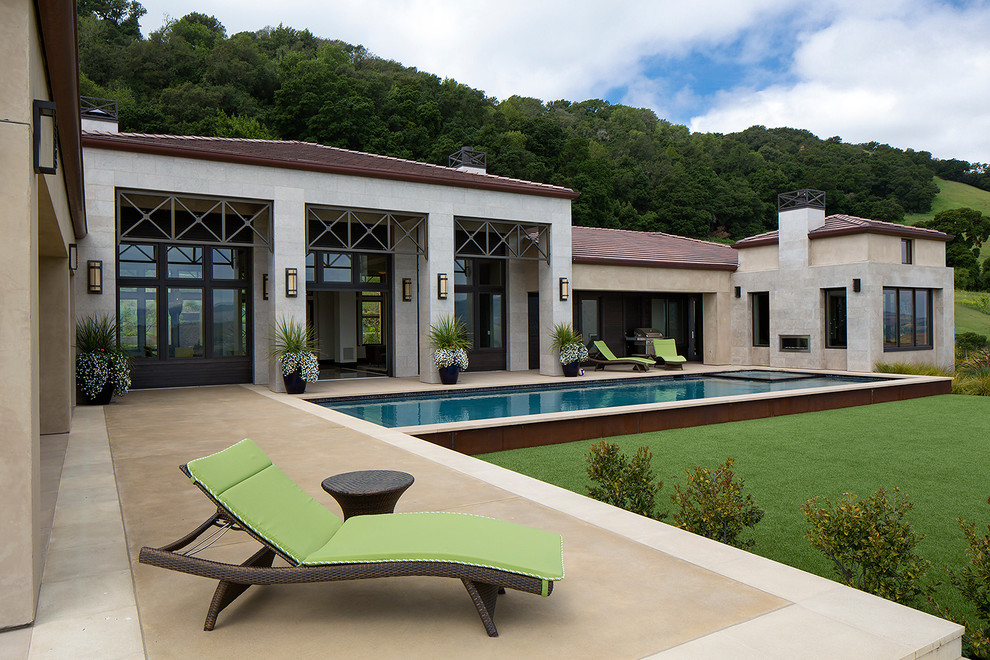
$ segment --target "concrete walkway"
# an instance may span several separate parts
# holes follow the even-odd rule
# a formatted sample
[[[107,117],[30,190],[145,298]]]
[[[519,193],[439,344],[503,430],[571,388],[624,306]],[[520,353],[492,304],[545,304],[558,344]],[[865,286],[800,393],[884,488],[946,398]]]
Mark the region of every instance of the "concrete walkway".
[[[69,439],[36,626],[0,635],[0,657],[104,658],[377,656],[382,657],[515,657],[952,658],[959,658],[959,626],[644,518],[396,432],[383,429],[263,388],[225,387],[135,392],[103,409],[78,409]],[[564,537],[566,577],[547,599],[511,591],[499,600],[496,620],[502,637],[488,639],[463,587],[455,580],[413,578],[252,588],[220,616],[216,630],[206,634],[201,627],[214,586],[207,580],[136,564],[141,545],[162,545],[186,533],[211,513],[211,505],[176,468],[180,464],[224,447],[244,437],[252,437],[292,479],[336,513],[340,510],[318,485],[326,475],[355,469],[392,468],[414,473],[416,482],[398,503],[397,511],[460,511],[501,518],[558,532]],[[215,548],[214,558],[240,562],[254,551],[256,543],[229,534]],[[80,552],[57,549],[66,542]]]

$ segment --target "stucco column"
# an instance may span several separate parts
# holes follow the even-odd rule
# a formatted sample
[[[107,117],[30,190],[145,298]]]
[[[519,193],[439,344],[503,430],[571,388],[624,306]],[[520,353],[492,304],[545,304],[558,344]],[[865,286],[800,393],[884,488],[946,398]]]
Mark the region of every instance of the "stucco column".
[[[40,408],[45,413],[40,419],[40,432],[44,434],[67,433],[70,425],[74,374],[71,348],[75,344],[73,320],[70,312],[70,278],[67,258],[42,257],[39,262],[39,298],[41,302],[39,310],[40,344],[45,348],[39,354],[40,387]]]
[[[285,392],[283,380],[277,360],[268,358],[275,326],[282,319],[295,321],[302,324],[306,324],[306,237],[304,192],[300,188],[276,188],[273,206],[273,248],[268,282],[269,301],[261,301],[261,307],[267,305],[269,312],[266,324],[254,329],[260,339],[261,350],[254,359],[268,362],[269,390],[277,392]],[[296,297],[287,297],[286,292],[286,268],[295,268],[297,273],[298,293]]]
[[[433,363],[434,350],[429,341],[428,335],[430,325],[436,322],[442,316],[454,313],[454,238],[453,217],[452,213],[430,213],[428,217],[427,241],[427,258],[420,258],[419,279],[419,316],[420,320],[419,335],[419,372],[421,383],[440,383],[439,374]],[[447,298],[443,300],[438,298],[438,277],[441,273],[447,276]]]
[[[572,325],[572,295],[565,301],[560,301],[559,288],[560,278],[565,277],[571,282],[571,227],[569,222],[556,222],[550,225],[548,235],[541,239],[541,248],[551,254],[550,264],[541,261],[538,268],[540,333],[539,341],[540,351],[540,373],[544,375],[562,375],[562,368],[557,354],[551,351],[551,331],[556,324],[561,323]]]

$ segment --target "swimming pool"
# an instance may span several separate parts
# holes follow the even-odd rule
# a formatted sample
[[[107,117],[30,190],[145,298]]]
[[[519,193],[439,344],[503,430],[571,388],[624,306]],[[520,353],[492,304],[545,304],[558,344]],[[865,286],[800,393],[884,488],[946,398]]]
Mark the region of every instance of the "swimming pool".
[[[342,413],[389,428],[399,428],[531,415],[705,399],[884,381],[883,377],[824,375],[782,371],[746,370],[693,375],[671,376],[615,381],[585,381],[565,384],[423,394],[391,395],[368,398],[320,400],[314,402]]]

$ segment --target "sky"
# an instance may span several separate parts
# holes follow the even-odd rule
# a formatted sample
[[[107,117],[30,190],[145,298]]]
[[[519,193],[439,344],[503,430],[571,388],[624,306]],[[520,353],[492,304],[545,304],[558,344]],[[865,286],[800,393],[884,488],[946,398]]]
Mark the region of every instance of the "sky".
[[[806,128],[822,138],[837,136],[851,143],[874,141],[979,163],[990,163],[990,0],[613,0],[500,0],[496,3],[465,0],[212,0],[207,6],[195,0],[145,0],[142,30],[146,34],[194,10],[213,15],[226,27],[228,35],[281,24],[364,47],[376,55],[479,89],[500,100],[516,94],[546,101],[600,99],[653,110],[661,118],[687,126],[693,131],[728,133],[754,126]]]

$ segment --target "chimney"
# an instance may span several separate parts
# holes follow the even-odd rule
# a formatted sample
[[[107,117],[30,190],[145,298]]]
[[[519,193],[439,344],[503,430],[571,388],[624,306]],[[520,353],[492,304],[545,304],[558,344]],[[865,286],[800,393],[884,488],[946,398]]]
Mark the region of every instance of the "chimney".
[[[486,153],[474,150],[471,146],[463,146],[459,151],[449,156],[449,166],[455,168],[460,171],[464,171],[483,174],[486,173]]]
[[[82,131],[93,131],[118,133],[118,102],[114,100],[80,96],[81,127]]]
[[[809,263],[809,232],[825,225],[825,192],[816,190],[803,189],[778,195],[778,255],[780,269],[805,269]]]

